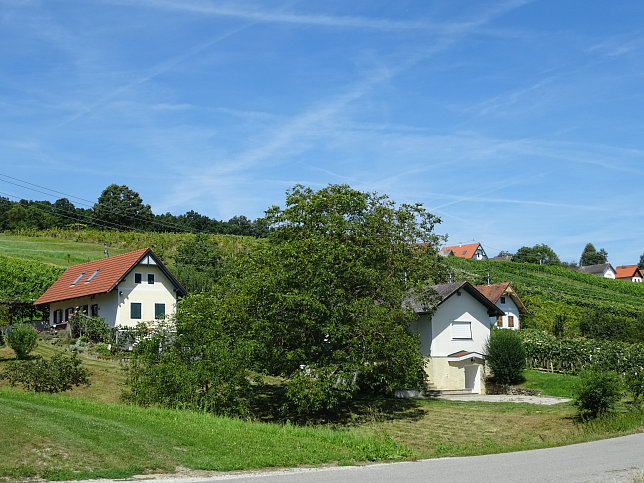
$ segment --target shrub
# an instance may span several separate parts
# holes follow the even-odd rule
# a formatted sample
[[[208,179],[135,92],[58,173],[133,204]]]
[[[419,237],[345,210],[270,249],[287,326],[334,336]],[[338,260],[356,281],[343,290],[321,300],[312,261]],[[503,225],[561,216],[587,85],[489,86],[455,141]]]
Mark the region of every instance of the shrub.
[[[641,404],[642,399],[644,396],[644,366],[636,369],[629,372],[625,373],[624,378],[624,382],[626,387],[631,394],[634,403],[637,405]]]
[[[24,360],[27,356],[37,345],[38,332],[34,328],[27,324],[20,323],[11,327],[7,337],[7,341],[12,350],[15,352],[17,359]]]
[[[614,405],[621,397],[621,387],[616,371],[602,371],[591,368],[581,372],[577,383],[574,388],[574,403],[578,410],[580,417],[585,420],[595,418],[610,411]]]
[[[494,382],[501,384],[517,384],[524,380],[522,373],[526,364],[526,352],[522,339],[516,331],[508,329],[502,329],[492,328],[490,335],[485,346],[485,351],[487,355],[487,362],[493,374]]]
[[[55,393],[69,390],[74,386],[89,385],[89,371],[81,366],[81,361],[76,354],[70,354],[62,351],[56,353],[48,360],[42,358],[31,361],[13,361],[0,376],[8,380],[12,386],[21,385],[29,391]]]

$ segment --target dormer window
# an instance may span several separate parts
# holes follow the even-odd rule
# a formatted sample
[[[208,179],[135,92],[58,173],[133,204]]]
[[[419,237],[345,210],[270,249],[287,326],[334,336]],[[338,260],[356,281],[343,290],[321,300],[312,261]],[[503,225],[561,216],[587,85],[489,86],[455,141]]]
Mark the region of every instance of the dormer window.
[[[92,274],[85,283],[89,283],[101,270],[100,268],[93,273]]]
[[[87,272],[83,272],[72,282],[71,286],[75,286],[81,279],[85,274]]]

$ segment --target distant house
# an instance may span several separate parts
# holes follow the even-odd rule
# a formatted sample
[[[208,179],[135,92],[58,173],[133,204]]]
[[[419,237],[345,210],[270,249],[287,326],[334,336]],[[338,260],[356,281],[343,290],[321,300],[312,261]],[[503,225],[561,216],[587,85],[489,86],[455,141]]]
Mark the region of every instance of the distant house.
[[[479,243],[473,243],[471,244],[461,244],[453,246],[446,246],[441,249],[442,254],[447,255],[452,254],[457,257],[462,258],[482,260],[487,260],[488,258],[481,244]]]
[[[509,282],[488,285],[478,285],[474,287],[505,313],[503,315],[499,315],[490,318],[490,321],[500,328],[507,328],[517,330],[520,328],[520,314],[525,313],[526,309],[524,305],[514,290]]]
[[[63,274],[34,304],[39,305],[49,304],[50,325],[66,329],[70,318],[77,311],[89,315],[103,318],[110,327],[134,327],[141,321],[152,321],[158,318],[175,313],[177,299],[187,293],[182,286],[149,248],[69,267]]]
[[[490,333],[490,317],[503,315],[502,311],[468,282],[458,282],[427,287],[434,293],[430,311],[417,302],[410,302],[410,306],[420,315],[419,319],[413,324],[412,330],[419,334],[422,355],[426,358],[426,370],[431,387],[438,390],[464,390],[476,393],[485,393],[484,375],[484,347]]]
[[[616,279],[629,280],[633,282],[642,282],[643,276],[642,270],[638,268],[638,265],[624,265],[616,267]]]
[[[601,264],[591,265],[578,267],[578,271],[582,273],[592,274],[606,278],[612,279],[616,279],[616,269],[612,267],[611,263],[605,263]]]

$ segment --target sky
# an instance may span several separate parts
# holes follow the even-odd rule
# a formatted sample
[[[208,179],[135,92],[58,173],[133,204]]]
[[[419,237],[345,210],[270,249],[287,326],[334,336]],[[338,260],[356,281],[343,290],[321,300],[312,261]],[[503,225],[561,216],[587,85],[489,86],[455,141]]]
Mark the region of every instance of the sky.
[[[584,0],[502,1],[261,0],[0,0],[0,197],[53,201],[66,196],[78,207],[90,207],[108,184],[128,185],[158,214],[194,211],[224,221],[238,214],[257,219],[272,205],[284,206],[285,192],[297,183],[317,189],[344,182],[359,190],[385,194],[398,203],[420,203],[443,220],[436,232],[448,235],[448,244],[481,242],[489,256],[541,243],[551,246],[563,261],[578,261],[586,242],[606,250],[613,265],[636,264],[644,250],[644,2]]]

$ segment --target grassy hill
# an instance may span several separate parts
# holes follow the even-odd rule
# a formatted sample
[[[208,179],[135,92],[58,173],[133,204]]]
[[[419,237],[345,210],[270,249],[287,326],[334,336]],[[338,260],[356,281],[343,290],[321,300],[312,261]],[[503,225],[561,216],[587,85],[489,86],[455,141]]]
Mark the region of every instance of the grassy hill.
[[[627,281],[606,279],[601,277],[572,271],[562,267],[556,267],[500,261],[480,261],[450,257],[445,260],[452,272],[454,281],[466,280],[474,284],[483,284],[487,282],[487,273],[489,269],[491,283],[510,281],[530,312],[522,320],[522,327],[528,326],[550,330],[557,315],[565,319],[567,333],[573,335],[578,329],[579,322],[582,318],[598,312],[606,313],[612,316],[631,320],[640,319],[644,316],[644,285]]]

